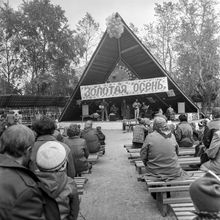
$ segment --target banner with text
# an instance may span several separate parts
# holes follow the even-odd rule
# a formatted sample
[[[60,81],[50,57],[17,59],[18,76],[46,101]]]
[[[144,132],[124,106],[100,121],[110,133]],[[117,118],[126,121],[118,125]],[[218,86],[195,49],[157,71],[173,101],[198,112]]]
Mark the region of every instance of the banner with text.
[[[167,92],[168,90],[168,84],[167,77],[160,77],[158,78],[145,79],[141,80],[125,81],[110,83],[91,85],[86,86],[82,86],[80,87],[82,100],[87,100],[100,99],[114,97],[130,96],[154,93]]]

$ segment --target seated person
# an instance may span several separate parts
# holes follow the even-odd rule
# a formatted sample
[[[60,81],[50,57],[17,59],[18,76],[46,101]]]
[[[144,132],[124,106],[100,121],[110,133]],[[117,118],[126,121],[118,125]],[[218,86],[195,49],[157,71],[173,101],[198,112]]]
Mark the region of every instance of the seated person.
[[[65,149],[63,145],[56,141],[48,141],[39,147],[36,157],[36,162],[38,169],[35,173],[41,181],[51,194],[52,198],[54,198],[57,202],[62,220],[69,219],[76,220],[78,215],[79,209],[79,198],[77,190],[76,184],[72,178],[68,177],[65,171],[67,163],[67,154]]]
[[[179,147],[192,147],[194,143],[193,136],[193,131],[192,127],[187,121],[187,116],[185,114],[181,114],[179,117],[180,123],[177,125],[175,133],[176,138],[177,142],[179,145]]]
[[[161,180],[171,180],[180,177],[186,177],[187,175],[180,166],[178,162],[178,145],[176,141],[175,137],[168,128],[167,124],[165,119],[161,117],[154,118],[153,128],[153,132],[148,134],[146,138],[140,153],[141,158],[146,167],[147,172],[149,175]]]
[[[80,137],[80,130],[79,126],[75,124],[71,124],[67,130],[68,139],[67,137],[66,139],[65,137],[64,142],[70,149],[70,153],[73,155],[76,172],[76,175],[81,175],[81,172],[89,170],[92,168],[91,164],[87,161],[89,154],[85,139],[81,138]]]
[[[101,145],[99,141],[96,129],[92,128],[93,123],[90,120],[85,123],[85,127],[81,134],[81,137],[85,139],[86,141],[89,152],[90,153],[96,153],[101,150],[100,149]]]
[[[104,155],[105,153],[105,136],[101,129],[101,126],[97,126],[99,127],[96,127],[97,133],[101,146],[101,150],[103,153]]]
[[[219,175],[220,175],[220,130],[214,133],[210,146],[205,152],[207,155],[209,160],[202,165],[201,168],[203,170],[210,170]]]
[[[139,124],[136,125],[133,129],[133,138],[132,142],[133,144],[133,148],[141,148],[148,133],[148,127],[146,127],[146,125],[149,126],[150,124],[150,120],[148,120],[148,121],[140,118],[136,119],[138,120]]]
[[[203,220],[213,219],[211,220],[217,219],[215,220],[220,219],[220,181],[218,177],[212,173],[209,172],[202,177],[194,181],[191,185],[189,190],[191,198],[193,202],[195,209],[195,213],[197,216],[193,219],[196,220]]]

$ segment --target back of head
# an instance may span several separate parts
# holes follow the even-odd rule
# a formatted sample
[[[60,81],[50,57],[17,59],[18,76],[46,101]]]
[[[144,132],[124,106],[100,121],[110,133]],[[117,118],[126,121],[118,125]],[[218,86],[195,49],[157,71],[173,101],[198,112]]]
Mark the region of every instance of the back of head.
[[[181,114],[179,117],[180,122],[184,122],[183,121],[187,122],[187,116],[185,114]]]
[[[70,137],[79,136],[80,132],[80,129],[78,125],[76,124],[72,124],[68,127],[67,131],[67,135]]]
[[[12,125],[4,131],[0,139],[0,153],[6,153],[16,158],[22,157],[25,153],[28,148],[33,145],[35,141],[35,137],[33,131],[27,127],[23,125]]]
[[[157,117],[154,119],[153,126],[153,130],[155,130],[159,132],[164,131],[168,131],[169,129],[166,121],[165,118],[161,117]]]
[[[212,175],[208,173],[205,176],[194,181],[191,185],[189,190],[191,198],[195,207],[198,212],[205,212],[212,213],[219,212],[220,210],[220,181]]]
[[[38,136],[43,135],[52,135],[54,132],[56,128],[55,121],[54,121],[50,118],[45,116],[43,117],[42,117],[38,120],[34,121],[32,126],[34,131],[36,132]]]
[[[214,107],[212,110],[212,114],[214,118],[220,118],[220,107]]]

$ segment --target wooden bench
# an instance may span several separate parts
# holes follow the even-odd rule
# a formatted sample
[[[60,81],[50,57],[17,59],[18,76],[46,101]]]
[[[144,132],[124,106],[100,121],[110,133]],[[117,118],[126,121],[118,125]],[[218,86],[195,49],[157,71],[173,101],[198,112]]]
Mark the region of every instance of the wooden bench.
[[[96,164],[99,158],[99,157],[98,153],[92,153],[94,154],[89,154],[88,161],[89,162],[92,164]]]
[[[85,177],[75,177],[74,180],[77,186],[78,193],[81,195],[83,194],[85,184],[87,183],[88,179]]]
[[[193,205],[194,204],[190,202],[188,203],[182,203],[170,204],[170,206],[172,210],[173,211],[175,216],[177,219],[178,220],[193,220],[195,218],[195,214],[191,211],[194,211],[195,209]]]
[[[190,168],[189,165],[199,165],[200,163],[200,157],[181,157],[183,158],[179,158],[178,161],[181,167],[185,170],[195,170],[194,168]],[[135,162],[134,160],[135,167],[138,173],[141,174],[142,174],[142,172],[145,168],[144,164],[141,160],[137,160],[137,158]]]
[[[193,175],[187,179],[183,180],[179,180],[165,181],[154,181],[147,176],[143,176],[141,181],[145,181],[147,185],[148,192],[150,193],[154,193],[156,197],[156,200],[157,206],[162,215],[162,216],[166,216],[168,211],[169,206],[172,204],[187,203],[191,203],[191,199],[188,193],[189,188],[190,184],[200,177],[204,175],[204,172],[200,171],[188,171],[189,175]],[[182,196],[176,195],[176,194],[180,194],[182,193],[187,194],[187,197],[186,195]],[[175,192],[175,196],[175,197],[172,196],[173,192]]]

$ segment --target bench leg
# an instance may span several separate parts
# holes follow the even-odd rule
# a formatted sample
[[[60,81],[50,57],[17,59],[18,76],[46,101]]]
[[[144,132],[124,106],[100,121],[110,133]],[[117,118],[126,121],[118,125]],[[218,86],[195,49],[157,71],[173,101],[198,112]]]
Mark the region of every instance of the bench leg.
[[[156,193],[156,196],[157,206],[163,217],[165,217],[167,215],[168,211],[168,205],[164,204],[163,205],[163,200],[166,196],[166,193],[158,192],[160,193]]]

